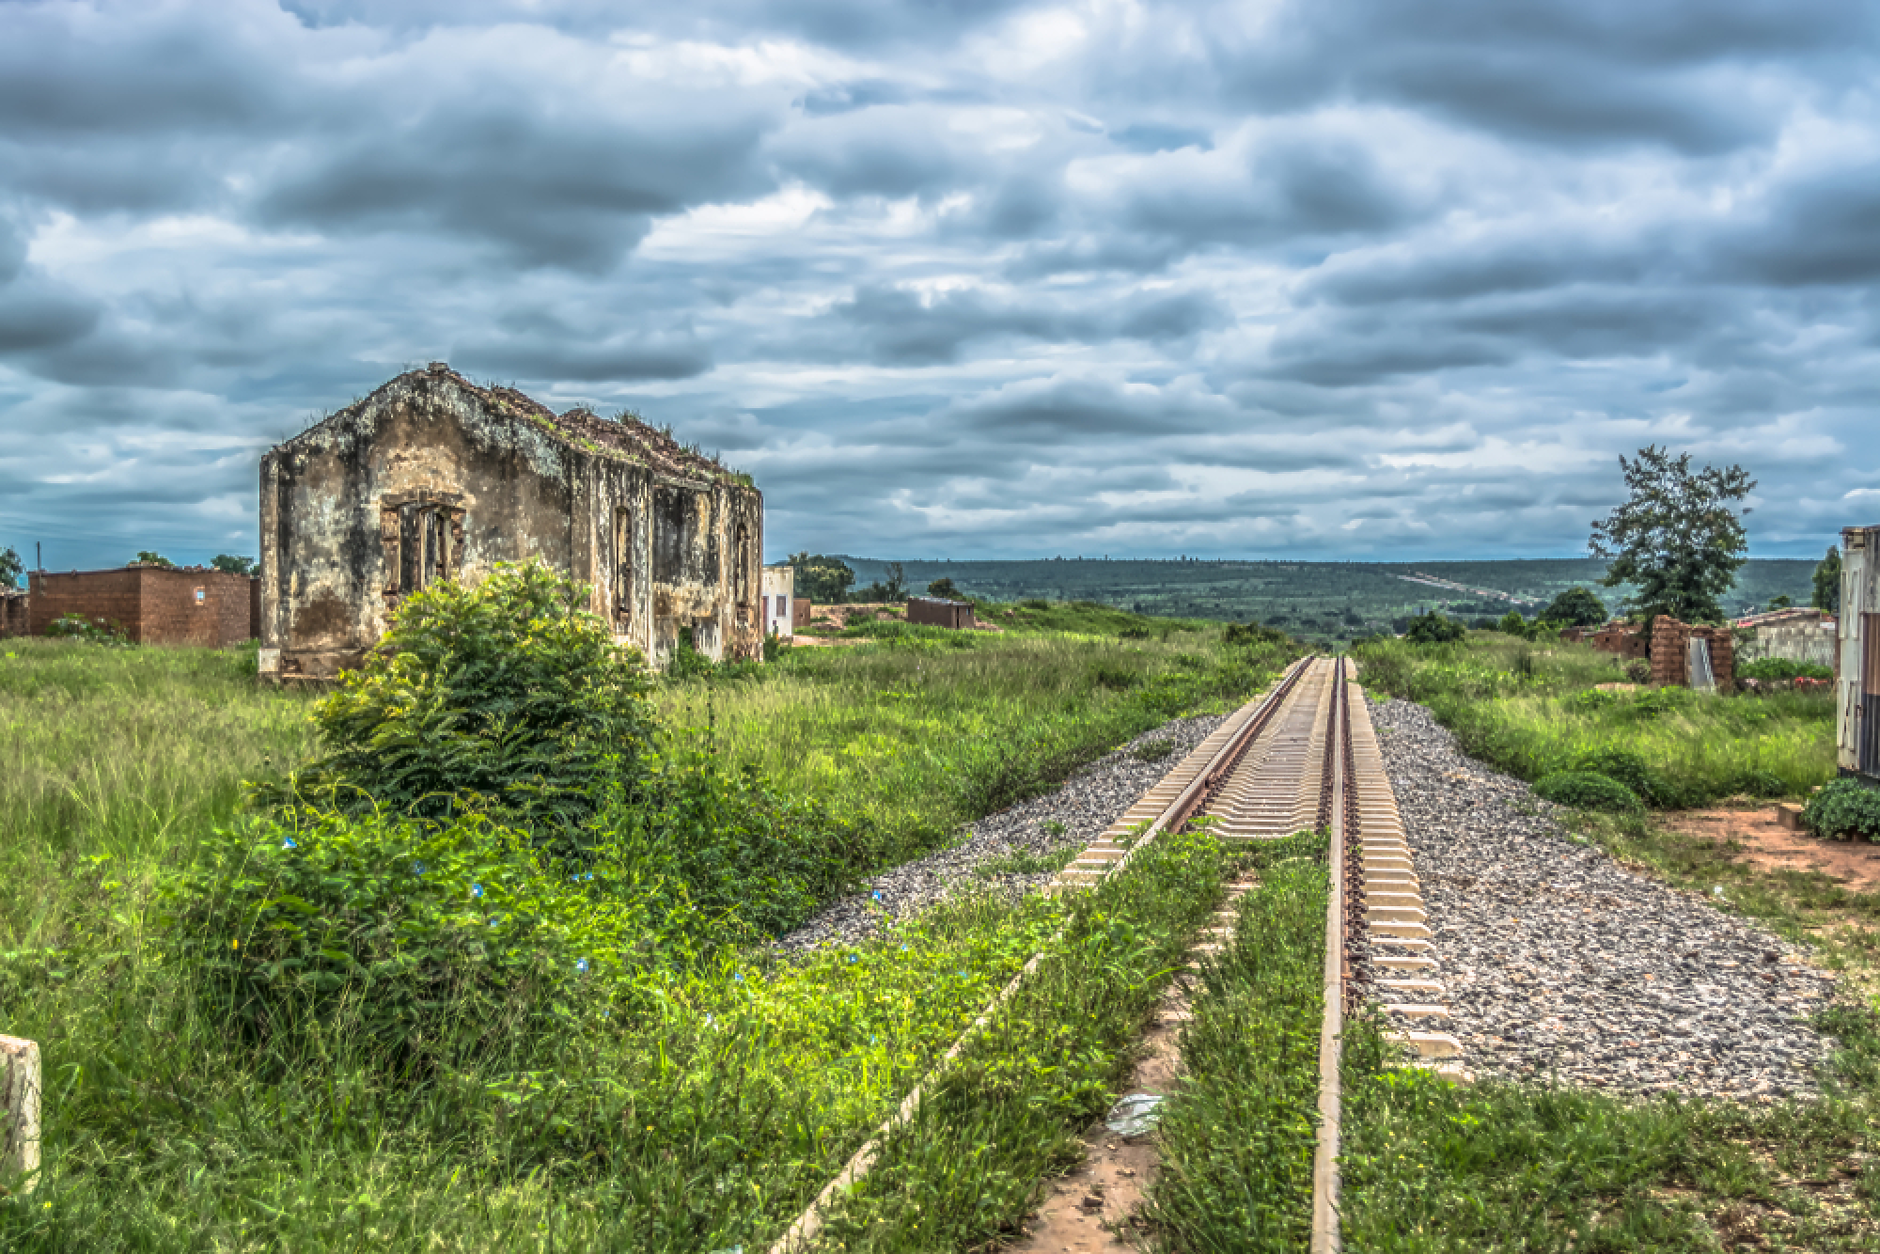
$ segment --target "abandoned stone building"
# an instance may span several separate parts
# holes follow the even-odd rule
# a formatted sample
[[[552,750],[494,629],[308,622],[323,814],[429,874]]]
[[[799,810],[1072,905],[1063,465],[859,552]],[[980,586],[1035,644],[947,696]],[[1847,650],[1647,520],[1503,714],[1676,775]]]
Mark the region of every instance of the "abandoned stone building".
[[[438,579],[477,579],[497,563],[538,559],[591,588],[591,609],[611,622],[618,638],[663,668],[682,638],[714,660],[761,657],[763,636],[757,604],[762,560],[762,496],[748,480],[632,417],[609,421],[580,408],[557,414],[514,389],[475,386],[441,363],[402,375],[266,454],[261,463],[261,672],[272,679],[322,679],[358,664],[382,635],[402,598]]]

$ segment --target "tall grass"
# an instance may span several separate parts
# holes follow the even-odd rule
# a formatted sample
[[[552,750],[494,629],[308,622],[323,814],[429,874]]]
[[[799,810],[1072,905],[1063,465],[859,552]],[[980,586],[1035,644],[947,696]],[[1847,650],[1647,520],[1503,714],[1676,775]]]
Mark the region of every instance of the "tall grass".
[[[960,824],[1055,784],[1077,767],[1181,712],[1229,708],[1250,696],[1293,655],[1277,649],[1220,649],[1218,632],[1176,631],[1165,641],[1093,636],[913,637],[839,649],[795,648],[758,680],[698,679],[667,685],[658,698],[667,722],[709,730],[721,751],[871,827],[880,860],[897,860],[940,843]]]
[[[1612,749],[1636,754],[1695,804],[1744,793],[1800,795],[1834,776],[1833,696],[1825,693],[1790,692],[1759,696],[1721,697],[1674,689],[1628,693],[1599,691],[1596,685],[1624,680],[1619,660],[1583,645],[1532,645],[1492,633],[1479,633],[1454,645],[1414,645],[1398,640],[1366,641],[1354,648],[1366,687],[1375,694],[1404,697],[1427,705],[1470,753],[1529,781],[1568,768],[1587,755]]]
[[[90,859],[110,857],[114,878],[149,877],[163,858],[185,855],[212,824],[228,820],[239,806],[242,781],[298,761],[312,746],[307,697],[257,687],[253,650],[105,648],[81,642],[16,638],[0,643],[0,951],[59,944],[75,913],[93,909],[92,881],[75,874]]]
[[[291,1018],[258,1039],[232,1037],[197,969],[150,943],[152,886],[192,860],[212,826],[240,822],[241,781],[293,766],[311,752],[308,698],[254,687],[252,653],[126,649],[23,640],[0,653],[0,896],[0,1030],[41,1041],[47,1065],[46,1173],[30,1207],[0,1204],[0,1248],[25,1250],[722,1249],[761,1242],[801,1207],[1060,919],[1056,903],[966,899],[870,943],[783,962],[754,951],[672,974],[640,1016],[583,1010],[581,1032],[491,1034],[484,1052],[415,1072],[374,1047],[361,1008]],[[795,655],[755,679],[672,682],[658,696],[668,721],[695,724],[724,754],[774,774],[781,789],[818,796],[873,824],[878,859],[920,848],[1176,712],[1245,699],[1286,659],[1173,633],[1170,642],[1009,636],[963,649],[916,639]],[[1134,956],[1083,989],[1095,1006],[1136,999],[1162,958],[1157,937],[1108,929],[1076,938],[1098,960],[1120,943]],[[1073,1096],[1079,1111],[1098,1105],[1113,1056],[1092,1056]],[[1102,1041],[1128,1028],[1106,1013]]]

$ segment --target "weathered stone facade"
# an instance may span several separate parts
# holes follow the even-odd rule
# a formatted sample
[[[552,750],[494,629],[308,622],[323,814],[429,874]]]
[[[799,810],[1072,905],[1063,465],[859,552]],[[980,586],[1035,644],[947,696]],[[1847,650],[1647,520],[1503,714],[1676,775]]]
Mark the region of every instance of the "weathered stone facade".
[[[404,375],[268,453],[261,462],[262,673],[279,679],[324,679],[360,663],[406,595],[440,578],[478,579],[499,562],[541,561],[590,587],[592,610],[613,623],[617,637],[663,668],[683,636],[712,659],[761,657],[762,497],[749,482],[631,417],[612,422],[579,409],[557,414],[511,388],[480,388],[438,363]]]

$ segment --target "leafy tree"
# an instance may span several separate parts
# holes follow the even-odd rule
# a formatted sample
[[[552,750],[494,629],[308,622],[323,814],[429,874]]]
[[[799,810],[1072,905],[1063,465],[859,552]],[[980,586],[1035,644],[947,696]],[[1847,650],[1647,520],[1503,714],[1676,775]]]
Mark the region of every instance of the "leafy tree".
[[[950,577],[943,577],[933,581],[928,585],[927,592],[929,596],[950,600],[963,600],[963,596]]]
[[[1560,593],[1539,616],[1543,619],[1566,626],[1601,626],[1608,620],[1607,608],[1597,595],[1584,587],[1574,587]]]
[[[257,559],[250,557],[221,554],[212,558],[211,565],[214,570],[243,575],[255,575],[257,566]]]
[[[1668,450],[1654,445],[1641,449],[1635,459],[1619,458],[1631,498],[1603,520],[1593,522],[1589,547],[1593,556],[1610,560],[1604,586],[1636,585],[1639,590],[1627,608],[1647,615],[1666,614],[1685,622],[1721,621],[1723,613],[1716,599],[1733,585],[1735,573],[1746,560],[1747,541],[1739,512],[1732,504],[1746,498],[1756,484],[1740,466],[1692,470],[1689,452],[1673,458]]]
[[[1408,620],[1404,634],[1405,639],[1412,643],[1445,643],[1462,639],[1465,634],[1465,629],[1462,624],[1434,611],[1419,614]]]
[[[838,558],[801,552],[790,556],[789,561],[794,571],[794,583],[795,595],[819,604],[839,604],[844,601],[856,578],[854,570]]]
[[[886,571],[887,577],[885,581],[878,581],[857,591],[853,598],[859,602],[900,602],[908,599],[903,565],[897,562],[888,564]]]
[[[158,553],[150,551],[139,551],[134,559],[135,563],[155,565],[166,568],[175,568],[175,563]]]
[[[1771,611],[1789,608],[1793,605],[1792,598],[1785,594],[1770,598],[1766,608]]]
[[[24,570],[23,562],[16,550],[10,547],[0,548],[0,587],[10,588],[17,587]]]
[[[1823,560],[1817,567],[1813,575],[1813,589],[1811,605],[1828,613],[1838,614],[1840,609],[1842,559],[1837,546],[1830,546]]]

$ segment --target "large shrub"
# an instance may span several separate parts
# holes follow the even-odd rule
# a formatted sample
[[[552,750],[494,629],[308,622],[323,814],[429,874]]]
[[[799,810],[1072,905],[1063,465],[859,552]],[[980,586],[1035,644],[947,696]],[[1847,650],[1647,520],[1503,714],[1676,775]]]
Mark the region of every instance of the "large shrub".
[[[1660,809],[1679,807],[1695,803],[1689,791],[1648,765],[1640,755],[1626,750],[1606,748],[1580,754],[1572,761],[1571,770],[1577,773],[1598,775],[1619,782],[1648,805]]]
[[[1545,776],[1535,784],[1533,790],[1536,795],[1561,805],[1579,809],[1600,810],[1623,813],[1636,813],[1642,808],[1638,797],[1625,785],[1605,775],[1583,771],[1559,771]]]
[[[1433,610],[1415,616],[1410,619],[1403,638],[1413,643],[1423,644],[1452,642],[1463,638],[1467,631],[1462,624]]]
[[[592,815],[601,789],[631,782],[643,773],[654,728],[649,681],[637,651],[615,645],[609,625],[580,607],[585,591],[538,563],[499,566],[480,584],[440,583],[415,594],[401,606],[388,632],[360,671],[350,672],[314,714],[323,752],[291,782],[298,799],[359,812],[372,807],[436,819],[495,803],[530,823],[576,824]]]
[[[169,959],[194,971],[207,1007],[243,1038],[262,1043],[312,1017],[338,1024],[403,1065],[453,1059],[522,1034],[549,1039],[605,1000],[581,992],[626,989],[655,962],[670,961],[692,945],[682,890],[637,873],[630,859],[602,856],[585,872],[550,870],[524,834],[475,815],[445,823],[371,814],[267,817],[213,834],[196,865],[167,887],[160,946]]]
[[[1863,839],[1870,841],[1880,840],[1880,792],[1853,779],[1837,778],[1824,786],[1808,800],[1803,812],[1803,824],[1820,837],[1840,840]]]

